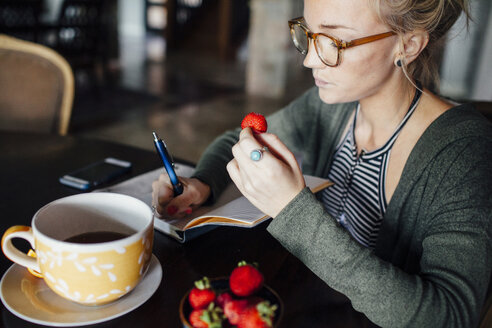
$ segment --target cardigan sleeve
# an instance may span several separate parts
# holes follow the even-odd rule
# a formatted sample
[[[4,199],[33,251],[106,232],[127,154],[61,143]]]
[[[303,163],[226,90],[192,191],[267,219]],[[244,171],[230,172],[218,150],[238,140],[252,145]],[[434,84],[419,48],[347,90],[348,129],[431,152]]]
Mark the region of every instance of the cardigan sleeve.
[[[323,206],[307,188],[291,201],[268,226],[268,231],[309,268],[331,287],[347,296],[355,309],[362,312],[373,322],[384,327],[473,327],[477,325],[480,312],[489,280],[492,266],[491,224],[492,202],[492,169],[490,163],[492,156],[492,142],[478,142],[475,138],[474,142],[462,141],[452,149],[444,149],[427,169],[427,173],[412,187],[413,191],[406,200],[406,208],[416,209],[415,212],[403,211],[400,219],[412,222],[413,229],[412,236],[419,240],[420,249],[410,249],[409,252],[421,252],[419,267],[413,274],[378,257],[375,253],[359,244],[324,210]],[[425,198],[429,207],[420,208]],[[410,213],[420,213],[413,217],[409,217]]]

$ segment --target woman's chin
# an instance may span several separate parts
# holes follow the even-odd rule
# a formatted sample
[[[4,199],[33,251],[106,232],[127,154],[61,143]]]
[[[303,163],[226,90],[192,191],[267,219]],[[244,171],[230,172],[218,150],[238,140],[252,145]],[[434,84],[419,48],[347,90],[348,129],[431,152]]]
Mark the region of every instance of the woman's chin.
[[[318,93],[321,100],[325,103],[329,104],[333,104],[341,102],[339,98],[332,88],[330,88],[318,87]]]

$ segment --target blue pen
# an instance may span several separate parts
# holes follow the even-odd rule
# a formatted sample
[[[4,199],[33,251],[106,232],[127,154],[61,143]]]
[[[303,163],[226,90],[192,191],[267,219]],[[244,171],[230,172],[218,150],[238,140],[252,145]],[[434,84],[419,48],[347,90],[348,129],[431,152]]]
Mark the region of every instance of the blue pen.
[[[166,145],[162,139],[158,138],[157,134],[153,131],[154,143],[157,151],[163,163],[172,184],[173,185],[174,195],[175,196],[182,194],[183,190],[183,186],[179,181],[177,176],[174,170],[174,164],[170,155],[167,150]]]

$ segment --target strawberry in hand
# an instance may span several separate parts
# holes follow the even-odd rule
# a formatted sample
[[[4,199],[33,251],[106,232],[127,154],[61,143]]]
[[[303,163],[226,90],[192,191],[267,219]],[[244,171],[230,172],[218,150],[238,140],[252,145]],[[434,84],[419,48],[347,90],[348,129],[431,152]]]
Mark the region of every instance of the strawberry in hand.
[[[211,303],[215,300],[216,296],[215,291],[211,288],[209,279],[205,276],[204,278],[195,282],[195,286],[190,292],[188,297],[189,303],[193,309],[203,309],[207,307]]]
[[[242,121],[241,126],[242,129],[249,127],[254,131],[252,132],[259,134],[259,133],[263,133],[267,131],[267,122],[265,118],[262,114],[252,112],[248,114],[247,114]]]
[[[232,292],[236,295],[242,297],[250,296],[262,288],[264,280],[262,273],[254,266],[243,261],[238,263],[238,266],[232,272],[229,278],[229,286]]]

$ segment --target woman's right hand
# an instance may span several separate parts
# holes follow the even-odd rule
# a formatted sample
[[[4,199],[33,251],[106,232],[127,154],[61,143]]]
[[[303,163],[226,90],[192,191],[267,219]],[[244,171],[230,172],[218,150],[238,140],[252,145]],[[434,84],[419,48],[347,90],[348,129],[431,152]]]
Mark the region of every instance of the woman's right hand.
[[[155,208],[157,217],[165,217],[180,218],[192,213],[193,210],[201,205],[209,198],[211,191],[209,186],[201,181],[195,178],[177,177],[183,186],[183,193],[175,198],[171,182],[166,172],[164,172],[152,184],[152,206]]]

